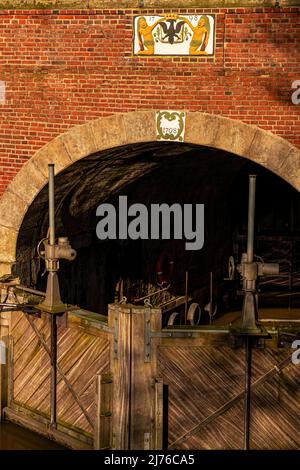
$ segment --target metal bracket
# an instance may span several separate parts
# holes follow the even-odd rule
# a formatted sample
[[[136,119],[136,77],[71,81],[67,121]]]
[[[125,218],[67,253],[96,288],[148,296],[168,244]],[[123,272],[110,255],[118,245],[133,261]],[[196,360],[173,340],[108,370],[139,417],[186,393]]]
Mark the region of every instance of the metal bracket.
[[[151,362],[151,339],[152,335],[151,328],[151,308],[149,305],[149,307],[145,309],[145,314],[144,335],[144,362]]]
[[[244,347],[245,342],[245,338],[248,336],[254,338],[252,342],[252,347],[255,349],[265,349],[265,340],[271,338],[269,334],[265,333],[259,336],[248,335],[242,334],[238,334],[235,332],[230,332],[228,342],[230,348],[232,349],[236,349]]]
[[[119,306],[117,305],[115,305],[114,320],[114,335],[113,352],[113,356],[114,358],[118,358],[118,348],[119,330]]]
[[[223,334],[228,334],[230,329],[225,327],[223,328],[205,328],[197,327],[199,328],[171,329],[166,329],[159,331],[151,331],[151,325],[150,318],[151,308],[145,310],[144,338],[144,362],[151,362],[151,339],[154,338],[198,338],[204,335],[202,333]]]

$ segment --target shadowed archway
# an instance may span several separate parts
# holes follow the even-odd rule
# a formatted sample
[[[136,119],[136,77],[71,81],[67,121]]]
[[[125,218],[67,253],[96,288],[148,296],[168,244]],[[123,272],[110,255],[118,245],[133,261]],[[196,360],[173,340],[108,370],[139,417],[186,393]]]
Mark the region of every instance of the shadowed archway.
[[[150,111],[140,111],[106,117],[73,128],[64,134],[57,137],[37,152],[19,172],[9,186],[0,201],[0,275],[9,273],[16,259],[16,247],[19,230],[25,215],[33,201],[47,182],[47,163],[54,163],[56,168],[56,174],[65,170],[77,161],[98,152],[126,145],[153,142],[157,141],[155,111]],[[253,161],[273,172],[285,180],[298,191],[300,190],[300,150],[285,140],[269,132],[243,122],[219,116],[196,112],[187,112],[184,143],[219,149]]]

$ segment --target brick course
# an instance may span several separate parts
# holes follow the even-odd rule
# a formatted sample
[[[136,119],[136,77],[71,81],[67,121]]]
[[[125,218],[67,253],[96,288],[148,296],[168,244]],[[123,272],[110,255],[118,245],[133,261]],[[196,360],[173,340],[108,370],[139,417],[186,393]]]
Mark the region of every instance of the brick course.
[[[0,105],[0,195],[23,165],[38,149],[58,135],[78,124],[115,113],[146,109],[172,108],[206,112],[225,116],[269,130],[300,148],[300,107],[291,103],[292,82],[300,78],[300,7],[286,8],[179,9],[181,13],[214,13],[216,17],[216,45],[214,58],[176,57],[138,57],[132,55],[132,22],[134,14],[160,14],[176,12],[170,9],[132,10],[0,10],[0,79],[6,83],[6,103]]]

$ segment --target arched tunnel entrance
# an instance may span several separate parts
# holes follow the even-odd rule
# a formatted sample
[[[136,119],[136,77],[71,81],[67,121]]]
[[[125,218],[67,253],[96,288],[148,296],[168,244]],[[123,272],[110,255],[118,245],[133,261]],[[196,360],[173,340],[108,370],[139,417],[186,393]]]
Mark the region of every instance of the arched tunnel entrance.
[[[299,192],[299,150],[270,132],[229,119],[202,113],[187,113],[184,143],[158,142],[155,110],[111,116],[77,126],[40,149],[16,176],[0,201],[2,245],[0,264],[3,294],[9,303],[18,301],[23,310],[12,314],[6,310],[1,333],[6,342],[10,360],[5,370],[8,387],[0,392],[2,397],[8,397],[2,412],[9,419],[34,429],[73,448],[161,449],[165,446],[171,449],[246,448],[298,448],[299,396],[299,369],[292,360],[292,342],[299,336]],[[118,207],[119,196],[127,196],[129,204],[205,204],[204,247],[197,251],[186,251],[185,240],[98,240],[96,208],[103,202]],[[256,174],[255,261],[252,265],[261,266],[262,261],[280,263],[280,274],[259,278],[259,322],[253,340],[236,326],[235,319],[241,317],[243,294],[240,275],[228,276],[228,259],[239,264],[247,244],[248,174]],[[48,235],[48,163],[54,162],[57,174],[55,178],[56,236],[68,236],[78,255],[74,262],[61,261],[59,275],[62,301],[72,305],[56,321],[40,303],[46,287],[45,267],[36,250],[40,240]],[[174,263],[167,291],[160,291],[157,261],[166,253]],[[194,305],[201,307],[200,324],[186,322],[186,311]],[[33,297],[27,295],[25,285],[35,289]],[[57,433],[50,423],[57,422],[63,432]],[[151,293],[151,304],[144,305],[144,297]],[[37,307],[28,312],[28,303]],[[103,392],[107,398],[102,402],[99,398]],[[119,304],[124,296],[128,302]]]
[[[214,303],[218,306],[218,316],[241,306],[241,298],[237,294],[239,286],[223,279],[228,277],[227,267],[229,257],[233,256],[236,264],[246,248],[248,194],[248,174],[257,174],[256,221],[256,253],[268,262],[280,262],[280,276],[264,279],[260,286],[262,305],[273,306],[276,294],[276,305],[296,306],[298,297],[292,295],[300,283],[300,252],[298,248],[298,240],[300,228],[300,198],[298,192],[273,173],[253,162],[221,150],[192,144],[162,143],[148,143],[127,145],[95,153],[74,163],[55,177],[56,195],[56,223],[58,236],[67,235],[77,252],[77,258],[73,263],[62,262],[59,275],[62,298],[65,302],[102,314],[107,314],[107,305],[124,295],[131,302],[135,302],[147,294],[158,289],[156,262],[162,252],[168,252],[174,261],[175,268],[169,292],[170,297],[188,295],[190,299],[200,304],[203,311],[209,301],[212,289]],[[153,203],[181,204],[202,203],[205,207],[205,246],[199,251],[185,251],[185,240],[99,240],[96,235],[96,209],[100,203],[109,202],[117,207],[119,195],[128,196],[128,204],[142,203],[149,207]],[[46,236],[48,227],[48,194],[46,186],[38,195],[28,209],[19,232],[15,270],[22,283],[40,290],[45,290],[44,264],[37,255],[36,248],[39,241]],[[205,312],[201,320],[204,324],[210,320]],[[151,300],[158,305],[162,298],[158,297]]]

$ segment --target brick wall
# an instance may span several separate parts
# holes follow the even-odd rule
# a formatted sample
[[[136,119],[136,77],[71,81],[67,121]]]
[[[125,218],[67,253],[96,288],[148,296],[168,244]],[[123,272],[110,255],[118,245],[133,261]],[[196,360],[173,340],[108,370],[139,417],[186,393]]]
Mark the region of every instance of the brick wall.
[[[216,45],[214,58],[170,57],[138,57],[132,55],[132,15],[169,13],[173,10],[52,10],[12,11],[0,10],[0,81],[5,81],[6,101],[0,105],[0,194],[24,163],[42,146],[56,136],[73,126],[106,115],[139,109],[160,108],[184,109],[219,114],[260,126],[277,134],[300,147],[300,105],[293,105],[291,101],[291,85],[294,80],[300,79],[300,7],[285,8],[187,9],[175,10],[183,13],[214,13],[216,17]]]

